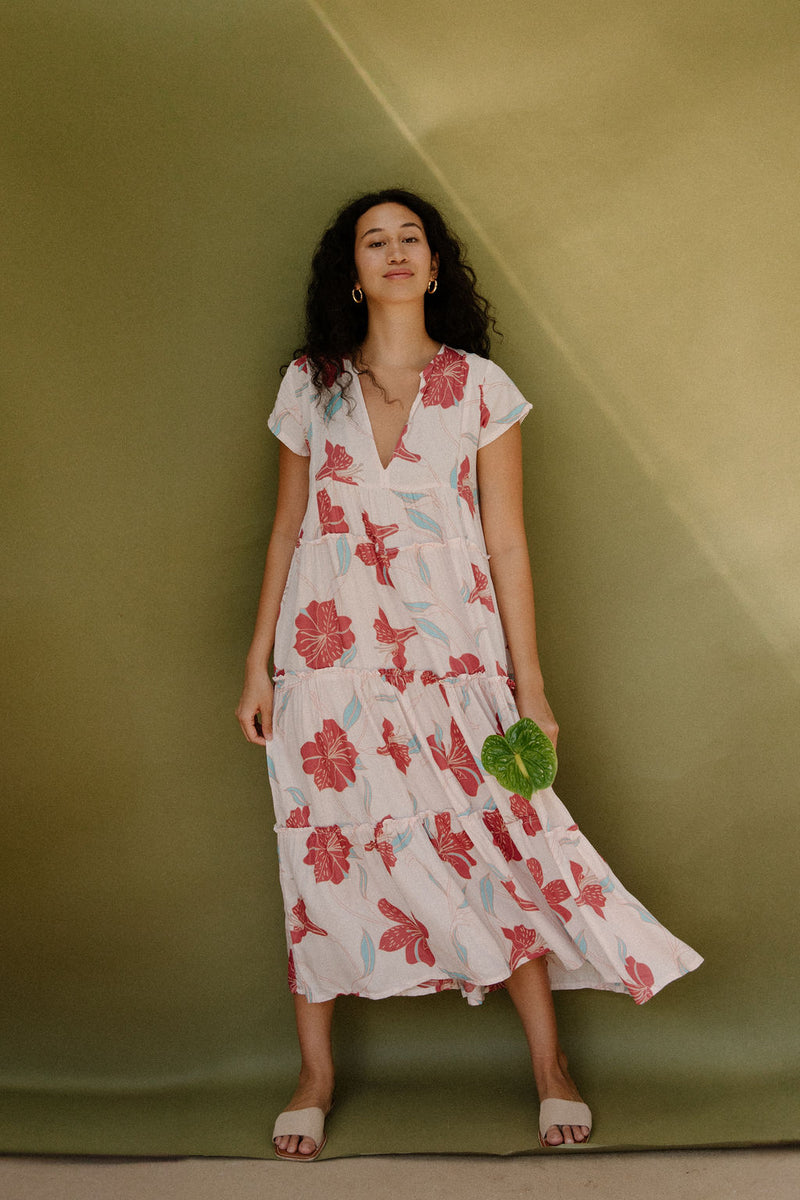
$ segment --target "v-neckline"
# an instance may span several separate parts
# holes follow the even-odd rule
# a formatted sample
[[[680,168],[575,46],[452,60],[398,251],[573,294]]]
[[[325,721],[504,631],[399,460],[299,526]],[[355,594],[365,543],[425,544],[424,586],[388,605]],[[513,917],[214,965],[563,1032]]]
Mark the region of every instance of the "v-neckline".
[[[345,359],[345,364],[355,380],[364,420],[366,424],[366,433],[372,445],[373,452],[379,468],[382,474],[386,474],[392,465],[403,440],[408,430],[413,416],[420,402],[425,386],[424,374],[446,347],[442,343],[429,361],[420,371],[418,391],[414,399],[388,462],[384,465],[379,453],[372,424],[361,384],[359,375],[350,359]]]

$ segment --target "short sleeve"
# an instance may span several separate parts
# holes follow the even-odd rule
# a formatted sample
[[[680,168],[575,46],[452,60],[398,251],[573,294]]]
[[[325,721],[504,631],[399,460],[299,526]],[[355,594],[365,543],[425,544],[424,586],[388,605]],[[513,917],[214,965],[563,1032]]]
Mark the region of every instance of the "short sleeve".
[[[293,362],[289,367],[281,383],[274,407],[268,419],[268,426],[273,434],[298,455],[310,456],[309,442],[311,418],[309,393],[310,385],[308,374]]]
[[[502,369],[493,362],[488,361],[484,380],[480,387],[480,430],[478,442],[479,449],[489,444],[514,424],[522,421],[531,410],[532,406]]]

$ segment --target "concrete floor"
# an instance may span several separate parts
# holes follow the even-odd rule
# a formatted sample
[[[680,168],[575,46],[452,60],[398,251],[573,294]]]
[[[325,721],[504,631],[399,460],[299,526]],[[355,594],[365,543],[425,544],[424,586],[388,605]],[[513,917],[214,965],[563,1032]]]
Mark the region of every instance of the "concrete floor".
[[[263,1200],[274,1196],[284,1200],[308,1200],[317,1193],[329,1200],[402,1200],[412,1195],[429,1200],[455,1200],[470,1192],[516,1200],[544,1197],[548,1200],[770,1200],[796,1200],[800,1194],[800,1151],[796,1147],[751,1149],[579,1154],[544,1157],[393,1156],[338,1159],[303,1165],[265,1160],[208,1158],[146,1159],[8,1156],[0,1159],[0,1195],[6,1200]]]

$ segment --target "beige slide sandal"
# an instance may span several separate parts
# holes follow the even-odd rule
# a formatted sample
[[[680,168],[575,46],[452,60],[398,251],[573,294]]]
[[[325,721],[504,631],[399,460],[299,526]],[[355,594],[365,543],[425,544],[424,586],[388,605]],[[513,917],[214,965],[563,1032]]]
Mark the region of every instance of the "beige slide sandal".
[[[539,1142],[542,1148],[548,1150],[558,1150],[566,1146],[583,1146],[589,1139],[592,1126],[592,1112],[585,1103],[558,1099],[546,1099],[541,1103],[539,1115]],[[589,1134],[583,1142],[561,1143],[554,1145],[545,1141],[547,1130],[553,1126],[588,1126]]]
[[[326,1114],[320,1107],[283,1111],[276,1120],[272,1135],[274,1152],[280,1158],[292,1161],[307,1162],[315,1160],[326,1144],[327,1136],[324,1131]],[[316,1148],[311,1154],[291,1153],[280,1149],[274,1145],[275,1138],[285,1135],[295,1135],[301,1138],[306,1137],[312,1139],[316,1144]]]

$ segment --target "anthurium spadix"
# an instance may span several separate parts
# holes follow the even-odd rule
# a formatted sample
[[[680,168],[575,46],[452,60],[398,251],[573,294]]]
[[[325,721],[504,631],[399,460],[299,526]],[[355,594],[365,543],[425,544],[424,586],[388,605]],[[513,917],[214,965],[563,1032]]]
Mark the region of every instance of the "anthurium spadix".
[[[505,735],[489,735],[482,746],[481,761],[485,771],[496,777],[503,787],[530,800],[533,793],[550,786],[554,781],[557,770],[557,759],[555,749],[551,741],[535,722],[528,718],[522,718],[507,729]]]

